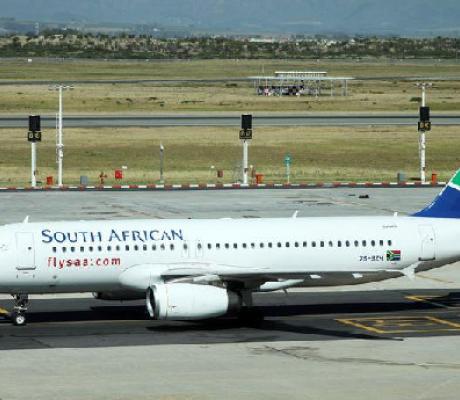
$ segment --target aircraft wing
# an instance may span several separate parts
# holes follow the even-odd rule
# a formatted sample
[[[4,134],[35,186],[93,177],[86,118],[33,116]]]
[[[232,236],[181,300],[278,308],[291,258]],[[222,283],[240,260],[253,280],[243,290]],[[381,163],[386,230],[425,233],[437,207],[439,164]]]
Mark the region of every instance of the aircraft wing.
[[[347,270],[327,271],[321,270],[308,272],[281,268],[263,267],[237,267],[230,265],[207,263],[192,263],[162,264],[151,264],[137,265],[129,268],[120,275],[120,283],[124,286],[139,289],[144,289],[149,286],[149,282],[161,281],[168,282],[185,282],[207,284],[218,282],[238,282],[250,286],[257,286],[269,282],[280,282],[290,280],[296,280],[297,285],[303,281],[311,281],[311,286],[318,286],[336,284],[364,283],[364,281],[380,280],[378,275],[384,275],[387,279],[389,274],[399,276],[404,272],[392,270]]]

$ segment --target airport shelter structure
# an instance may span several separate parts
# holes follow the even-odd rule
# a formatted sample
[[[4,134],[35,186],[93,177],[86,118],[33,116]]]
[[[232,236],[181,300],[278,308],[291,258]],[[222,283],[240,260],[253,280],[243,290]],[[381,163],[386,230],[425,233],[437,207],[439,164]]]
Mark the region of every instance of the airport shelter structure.
[[[348,81],[355,79],[352,77],[336,77],[328,76],[327,72],[321,71],[277,71],[274,76],[252,76],[248,78],[253,81],[257,94],[268,96],[311,95],[317,97],[323,95],[335,96],[337,93],[343,96],[347,96],[348,92]]]

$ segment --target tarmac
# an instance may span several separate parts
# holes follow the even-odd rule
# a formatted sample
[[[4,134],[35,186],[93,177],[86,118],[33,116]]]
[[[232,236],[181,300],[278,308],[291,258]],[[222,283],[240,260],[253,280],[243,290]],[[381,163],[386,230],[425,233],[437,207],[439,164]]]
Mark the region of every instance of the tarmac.
[[[440,269],[425,272],[414,281],[404,278],[349,288],[344,287],[315,290],[297,290],[256,295],[256,307],[265,317],[261,323],[248,326],[230,318],[199,322],[152,321],[147,319],[142,301],[120,303],[96,300],[85,294],[74,296],[37,296],[32,299],[28,326],[15,328],[5,319],[0,319],[0,399],[48,399],[54,397],[69,399],[286,399],[360,399],[377,398],[400,399],[457,399],[460,388],[460,265],[454,264]],[[0,223],[19,222],[28,214],[31,221],[73,219],[157,218],[286,217],[299,210],[299,217],[338,215],[407,215],[429,203],[440,190],[436,188],[339,188],[307,190],[302,189],[242,191],[102,192],[0,192]],[[9,309],[12,302],[4,298],[0,303],[0,308]]]

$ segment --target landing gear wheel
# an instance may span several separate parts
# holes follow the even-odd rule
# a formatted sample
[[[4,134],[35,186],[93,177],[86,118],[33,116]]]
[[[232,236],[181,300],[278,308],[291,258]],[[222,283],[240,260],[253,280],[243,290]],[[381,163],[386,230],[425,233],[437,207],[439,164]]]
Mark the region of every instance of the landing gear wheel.
[[[13,296],[15,300],[14,310],[11,314],[11,320],[15,326],[24,326],[26,323],[26,312],[28,308],[28,303],[29,299],[27,294],[17,294]]]
[[[25,314],[21,313],[16,313],[16,312],[11,315],[11,317],[12,321],[15,326],[22,326],[26,325],[26,321],[27,322]]]

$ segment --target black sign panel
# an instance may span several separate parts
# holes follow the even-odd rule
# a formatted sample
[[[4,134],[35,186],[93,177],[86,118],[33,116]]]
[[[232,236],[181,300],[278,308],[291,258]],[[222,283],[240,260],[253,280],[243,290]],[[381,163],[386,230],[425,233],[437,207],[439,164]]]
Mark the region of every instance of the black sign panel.
[[[246,131],[247,130],[252,130],[252,115],[250,114],[243,114],[241,117],[241,129]]]
[[[425,122],[430,121],[430,108],[428,107],[420,107],[420,120],[421,122]]]
[[[248,140],[252,139],[252,129],[248,129],[244,130],[242,128],[239,133],[239,138],[242,140]]]
[[[40,115],[30,115],[29,118],[29,131],[33,132],[37,132],[41,131],[41,119]]]
[[[28,141],[31,142],[40,142],[41,140],[41,132],[31,131],[29,131],[27,137]]]

